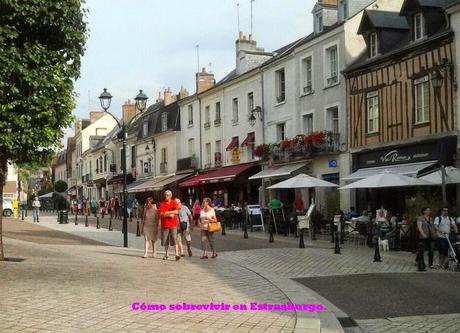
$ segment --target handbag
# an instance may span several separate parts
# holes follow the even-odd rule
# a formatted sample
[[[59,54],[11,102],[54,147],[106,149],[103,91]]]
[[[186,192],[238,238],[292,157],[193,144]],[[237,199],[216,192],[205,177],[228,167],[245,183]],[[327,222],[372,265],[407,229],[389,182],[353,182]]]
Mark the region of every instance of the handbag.
[[[220,222],[210,222],[208,225],[208,232],[212,233],[221,231],[222,227]]]
[[[187,222],[185,222],[181,221],[180,224],[180,230],[183,231],[187,230]]]

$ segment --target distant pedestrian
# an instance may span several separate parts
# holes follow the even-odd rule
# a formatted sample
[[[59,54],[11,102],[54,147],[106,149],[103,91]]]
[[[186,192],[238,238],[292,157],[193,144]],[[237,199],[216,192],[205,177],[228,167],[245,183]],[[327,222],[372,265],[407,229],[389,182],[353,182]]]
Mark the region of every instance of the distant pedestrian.
[[[428,263],[430,268],[434,268],[433,265],[433,255],[434,257],[433,248],[433,242],[435,235],[434,227],[432,221],[431,215],[431,211],[429,207],[422,208],[422,216],[418,217],[417,222],[418,240],[419,246],[423,246],[423,252],[422,254],[423,256],[425,251],[428,251]],[[418,262],[421,258],[419,258],[419,253],[417,253],[416,261]]]
[[[222,204],[222,202],[220,198],[218,197],[220,196],[214,195],[214,198],[212,202],[212,205],[217,208],[221,206]]]
[[[91,202],[88,196],[85,201],[85,214],[89,216],[91,212]]]
[[[196,199],[192,209],[193,210],[194,222],[195,226],[198,226],[200,220],[201,208],[200,200]]]
[[[169,260],[168,253],[169,246],[174,246],[175,250],[175,259],[178,260],[182,257],[179,256],[177,241],[177,229],[178,219],[177,221],[178,209],[177,202],[172,199],[172,192],[168,190],[164,193],[165,200],[160,203],[161,232],[162,245],[165,247],[165,255],[163,260]]]
[[[33,208],[33,215],[34,223],[39,223],[39,216],[41,204],[38,198],[39,197],[35,197],[35,198],[32,204]]]
[[[434,219],[434,226],[436,230],[438,238],[437,237],[437,242],[439,254],[439,266],[447,270],[449,264],[448,261],[448,250],[449,248],[448,239],[452,230],[457,234],[458,230],[454,220],[454,219],[449,216],[449,212],[448,207],[443,207],[441,211],[441,215]]]
[[[131,212],[132,214],[134,200],[132,196],[129,196],[127,200],[127,212],[129,220],[130,223],[132,221],[132,217]]]
[[[204,198],[200,218],[201,238],[203,254],[202,253],[201,259],[208,259],[207,248],[208,250],[208,243],[213,253],[212,258],[217,257],[217,253],[215,247],[213,237],[213,233],[208,231],[209,223],[213,223],[217,222],[216,214],[214,208],[212,207],[212,203],[210,198]]]
[[[136,219],[138,219],[139,215],[139,203],[137,199],[138,198],[134,198],[133,203],[133,217]]]
[[[92,212],[95,217],[97,216],[97,208],[98,204],[95,198],[93,196],[93,198],[90,203]]]
[[[120,208],[120,204],[118,198],[119,197],[115,197],[114,202],[114,206],[113,211],[114,209],[115,218],[118,218],[120,216],[119,212]]]
[[[149,242],[152,242],[153,257],[156,258],[156,242],[158,237],[159,219],[159,215],[158,210],[154,202],[152,197],[147,197],[146,203],[143,214],[141,225],[141,232],[144,236],[144,254],[143,258],[148,258]]]
[[[186,242],[187,250],[189,257],[193,256],[192,255],[191,246],[191,237],[190,233],[192,228],[192,215],[188,207],[181,203],[180,199],[176,199],[178,206],[178,220],[179,220],[177,241],[180,255],[182,257],[184,257],[183,240]]]
[[[304,213],[305,208],[304,206],[304,202],[302,199],[302,195],[299,193],[293,203],[293,206],[295,210],[295,213],[300,214]]]

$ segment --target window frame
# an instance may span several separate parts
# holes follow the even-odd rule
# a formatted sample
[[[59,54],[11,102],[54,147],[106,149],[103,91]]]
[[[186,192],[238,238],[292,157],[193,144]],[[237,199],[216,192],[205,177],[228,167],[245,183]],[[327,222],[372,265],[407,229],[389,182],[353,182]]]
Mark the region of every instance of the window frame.
[[[254,92],[249,92],[247,95],[247,102],[248,114],[251,114],[252,110],[254,110]]]
[[[378,91],[374,91],[366,94],[366,133],[369,134],[374,134],[379,133],[380,129],[379,119],[380,115],[379,111],[379,95]],[[372,100],[372,118],[370,115],[370,103]],[[370,129],[370,123],[371,119],[373,121],[372,124],[372,132]],[[377,101],[375,104],[375,100]]]
[[[276,126],[277,132],[277,141],[281,141],[286,139],[286,123],[284,122],[280,123],[279,122]]]
[[[413,15],[413,27],[414,35],[413,33],[414,41],[420,40],[424,38],[426,34],[425,27],[425,19],[423,15],[424,14],[420,12]],[[420,25],[421,26],[417,27],[417,19],[420,18]],[[418,36],[418,27],[420,30],[420,36]]]
[[[143,136],[144,138],[148,136],[148,128],[149,123],[148,121],[144,121],[143,124]]]
[[[314,92],[313,81],[313,56],[314,55],[310,54],[302,58],[301,62],[302,70],[302,85],[303,85],[302,89],[301,94],[309,94]]]
[[[168,114],[167,112],[163,112],[161,115],[161,131],[164,132],[168,130]]]
[[[310,112],[302,114],[302,132],[306,135],[308,135],[314,132],[314,112]],[[306,119],[309,118],[311,119],[311,130],[309,131],[307,131],[307,124]]]
[[[279,104],[284,103],[286,100],[286,72],[284,67],[275,71],[275,80],[276,102]]]
[[[427,75],[414,80],[414,125],[428,123],[430,122],[430,83],[429,76]],[[422,97],[422,106],[420,109],[423,115],[423,119],[419,119],[418,91],[422,86],[423,90],[420,96]],[[429,100],[425,101],[425,96]],[[427,91],[424,90],[427,89]]]
[[[190,105],[189,104],[187,109],[188,121],[188,125],[189,127],[193,126],[194,122],[193,115],[193,105],[191,104]]]
[[[369,57],[372,58],[376,57],[379,53],[378,48],[378,37],[376,32],[373,32],[369,34]]]
[[[340,66],[339,59],[339,53],[338,40],[324,46],[324,87],[327,88],[340,84],[339,70]],[[334,65],[336,66],[332,66],[333,59],[332,54],[333,49],[335,54]],[[332,74],[336,74],[333,76]]]
[[[234,125],[238,124],[239,116],[239,102],[237,97],[233,98],[232,99],[232,124]]]

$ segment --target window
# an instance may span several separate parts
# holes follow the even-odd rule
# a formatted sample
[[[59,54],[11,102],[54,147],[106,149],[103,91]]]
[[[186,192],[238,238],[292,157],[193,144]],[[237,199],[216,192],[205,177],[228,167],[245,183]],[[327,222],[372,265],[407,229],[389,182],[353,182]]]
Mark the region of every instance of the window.
[[[211,167],[211,143],[206,143],[205,149],[206,155],[206,166],[207,168]]]
[[[188,125],[191,126],[193,125],[193,105],[189,105],[188,108]]]
[[[276,98],[278,103],[284,102],[285,100],[285,71],[286,70],[282,69],[275,72],[276,78]]]
[[[348,0],[341,0],[341,4],[343,16],[343,19],[346,20],[349,16],[348,4]]]
[[[164,111],[161,115],[161,130],[164,131],[162,132],[167,131],[168,127],[168,114],[165,112]]]
[[[133,145],[131,148],[131,166],[132,168],[136,167],[136,147]]]
[[[105,154],[104,157],[104,163],[103,161],[104,165],[104,172],[108,171],[107,170],[107,158]]]
[[[143,137],[147,137],[148,135],[148,123],[147,121],[143,123]]]
[[[375,133],[379,131],[379,113],[378,98],[378,94],[377,92],[367,93],[367,133]]]
[[[425,35],[425,25],[424,18],[422,13],[419,13],[414,15],[414,40],[418,40],[424,37]]]
[[[221,111],[220,102],[217,102],[215,106],[215,121],[214,121],[216,125],[220,124],[221,120]]]
[[[323,31],[323,18],[322,13],[317,13],[315,17],[316,17],[316,31],[319,33]]]
[[[414,81],[415,89],[415,123],[421,123],[430,121],[429,112],[429,82],[428,75],[424,77]]]
[[[303,115],[302,119],[303,125],[303,133],[307,135],[312,133],[313,131],[313,113],[311,113],[309,114]]]
[[[166,163],[167,161],[167,148],[162,148],[161,151],[161,163]]]
[[[190,157],[194,157],[195,155],[195,142],[193,138],[192,138],[188,140],[188,149],[189,155]]]
[[[378,42],[377,38],[377,34],[374,32],[369,35],[369,57],[373,57],[377,56],[378,52],[378,47],[377,42]]]
[[[215,143],[215,152],[214,163],[216,167],[221,166],[222,164],[222,159],[221,155],[222,145],[221,140],[217,140]]]
[[[247,96],[248,114],[251,114],[251,111],[254,110],[254,96],[253,92],[249,92]]]
[[[232,120],[233,124],[237,124],[238,122],[238,98],[233,98],[232,103],[232,116],[233,116]]]
[[[145,165],[144,164],[143,160],[140,160],[140,162],[141,174],[143,175],[147,174],[148,170],[147,170]]]
[[[205,109],[204,126],[205,129],[209,129],[210,127],[210,106],[206,106]]]
[[[217,140],[215,143],[215,151],[219,153],[221,153],[222,149],[222,145],[221,140]]]
[[[332,47],[331,47],[326,50],[326,58],[328,63],[327,65],[327,69],[328,71],[326,77],[327,75],[327,83],[326,81],[327,86],[329,86],[337,83],[338,81],[338,70],[337,51],[337,47],[336,45]]]
[[[334,107],[327,109],[328,127],[329,130],[334,133],[339,133],[339,122],[338,107]]]
[[[277,125],[277,140],[280,141],[285,139],[285,123],[282,123]]]
[[[312,57],[310,56],[302,60],[303,76],[304,85],[303,86],[303,93],[305,94],[310,93],[313,91],[312,82]]]

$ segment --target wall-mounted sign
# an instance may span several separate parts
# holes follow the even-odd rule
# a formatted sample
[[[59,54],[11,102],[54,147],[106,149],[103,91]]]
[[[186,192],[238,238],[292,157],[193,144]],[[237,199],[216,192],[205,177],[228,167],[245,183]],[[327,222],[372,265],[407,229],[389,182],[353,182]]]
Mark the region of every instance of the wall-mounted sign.
[[[328,161],[328,164],[329,168],[335,168],[339,165],[338,164],[337,160],[333,159],[332,159]]]
[[[232,149],[231,154],[231,161],[233,164],[237,164],[240,163],[240,149],[237,147],[236,147]]]

